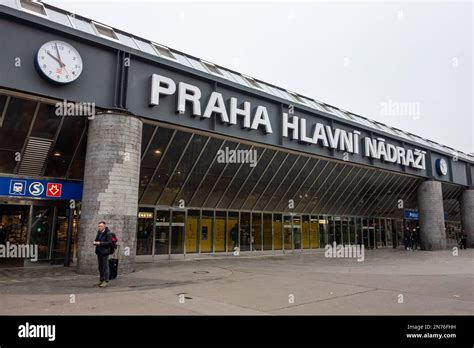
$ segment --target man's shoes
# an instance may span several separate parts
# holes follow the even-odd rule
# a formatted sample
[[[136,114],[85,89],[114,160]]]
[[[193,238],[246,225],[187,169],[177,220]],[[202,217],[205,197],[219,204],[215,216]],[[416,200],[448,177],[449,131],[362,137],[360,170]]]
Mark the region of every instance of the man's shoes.
[[[95,286],[99,286],[105,281],[99,281],[99,282],[95,284]]]
[[[102,282],[99,286],[99,287],[103,288],[108,286],[108,282],[106,281]]]

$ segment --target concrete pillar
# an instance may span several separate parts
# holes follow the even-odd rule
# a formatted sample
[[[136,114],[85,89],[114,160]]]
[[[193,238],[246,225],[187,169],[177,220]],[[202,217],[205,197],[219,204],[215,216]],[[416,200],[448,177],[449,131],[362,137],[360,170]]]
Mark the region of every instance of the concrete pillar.
[[[98,267],[95,252],[95,248],[92,244],[96,234],[98,222],[104,220],[111,231],[117,234],[120,246],[119,273],[128,273],[133,271],[136,251],[136,237],[140,162],[141,154],[142,121],[135,116],[113,113],[103,113],[95,117],[89,124],[84,177],[84,185],[78,239],[78,260],[77,269],[79,273],[88,274],[98,274]],[[129,255],[124,254],[125,250],[129,250]]]
[[[460,203],[461,219],[462,227],[467,236],[467,246],[474,249],[474,189],[467,189],[461,194]]]
[[[446,248],[446,239],[443,202],[442,187],[441,182],[430,180],[422,182],[417,191],[417,200],[420,219],[420,240],[422,250],[442,250]]]

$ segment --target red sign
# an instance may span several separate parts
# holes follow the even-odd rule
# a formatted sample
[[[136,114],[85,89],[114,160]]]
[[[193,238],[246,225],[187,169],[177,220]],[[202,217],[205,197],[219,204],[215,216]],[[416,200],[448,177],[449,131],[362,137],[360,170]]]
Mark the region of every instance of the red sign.
[[[54,183],[48,183],[47,185],[47,189],[46,196],[49,197],[61,197],[62,184]]]

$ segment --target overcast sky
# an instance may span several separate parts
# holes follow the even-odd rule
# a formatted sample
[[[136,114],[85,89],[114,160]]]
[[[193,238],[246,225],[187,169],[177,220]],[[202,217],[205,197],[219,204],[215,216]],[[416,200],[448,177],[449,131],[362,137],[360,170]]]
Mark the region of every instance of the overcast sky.
[[[265,1],[247,1],[235,2],[213,1],[49,1],[48,3],[137,35],[296,92],[402,129],[466,152],[474,152],[473,81],[473,6],[471,1],[459,2],[442,1],[413,3],[404,1],[377,2]],[[397,111],[396,107],[405,107],[409,109]]]

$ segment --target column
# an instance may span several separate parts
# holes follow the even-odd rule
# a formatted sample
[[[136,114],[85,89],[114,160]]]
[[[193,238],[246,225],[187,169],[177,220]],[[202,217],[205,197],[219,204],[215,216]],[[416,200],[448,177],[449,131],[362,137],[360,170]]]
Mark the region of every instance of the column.
[[[462,228],[467,236],[467,246],[474,249],[474,189],[467,189],[461,194],[460,201],[461,220]]]
[[[78,239],[78,272],[85,274],[98,274],[98,267],[95,252],[95,248],[92,244],[97,231],[97,225],[99,221],[105,221],[110,230],[117,234],[120,246],[119,273],[128,273],[133,271],[136,251],[136,236],[138,201],[139,178],[141,151],[142,123],[140,119],[134,116],[110,112],[106,112],[95,116],[89,124],[84,179],[84,185]]]
[[[442,250],[446,248],[446,238],[444,218],[443,198],[442,191],[442,186],[440,182],[432,180],[421,182],[417,192],[417,197],[418,209],[420,217],[420,234],[421,248],[424,250]]]

